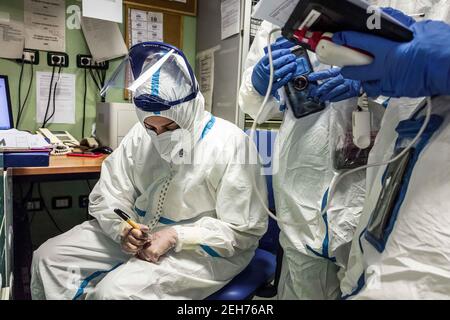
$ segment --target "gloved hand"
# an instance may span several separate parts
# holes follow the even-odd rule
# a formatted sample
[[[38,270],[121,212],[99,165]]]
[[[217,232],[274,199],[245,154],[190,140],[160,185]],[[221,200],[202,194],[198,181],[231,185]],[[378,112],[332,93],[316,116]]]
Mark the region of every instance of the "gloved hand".
[[[128,225],[126,225],[122,232],[121,237],[121,246],[123,251],[127,253],[134,254],[138,253],[146,244],[150,242],[149,236],[145,233],[149,230],[148,226],[139,223],[140,229],[135,229]]]
[[[401,11],[393,8],[391,7],[383,7],[385,8],[381,8],[383,12],[387,13],[389,15],[403,24],[408,27],[410,27],[417,22],[416,21],[416,20],[409,16],[405,14]]]
[[[327,101],[336,102],[359,96],[361,89],[361,81],[346,79],[341,75],[341,68],[334,68],[326,70],[311,73],[308,77],[308,81],[313,81],[328,80],[317,86],[310,85],[309,96],[310,97],[317,99],[322,103]]]
[[[166,253],[175,246],[178,240],[178,234],[174,228],[164,228],[152,234],[152,239],[151,243],[146,244],[142,250],[138,254],[138,258],[146,261],[155,263],[159,261],[160,257]]]
[[[280,38],[271,46],[272,50],[272,53],[274,69],[274,76],[271,94],[275,96],[277,90],[287,84],[293,77],[297,68],[296,57],[288,48],[292,47],[295,45],[284,38]],[[267,47],[265,50],[266,54],[254,67],[252,75],[252,83],[257,92],[262,96],[266,95],[270,79],[270,72],[269,57],[267,53]]]
[[[450,47],[448,43],[450,36],[450,26],[442,22],[428,20],[415,23],[411,27],[414,33],[414,39],[407,43],[396,42],[375,36],[356,32],[340,32],[335,34],[333,39],[335,43],[361,49],[370,52],[374,57],[374,62],[366,66],[345,67],[341,70],[343,77],[362,81],[363,90],[370,96],[376,96],[381,95],[393,97],[418,97],[450,94]]]

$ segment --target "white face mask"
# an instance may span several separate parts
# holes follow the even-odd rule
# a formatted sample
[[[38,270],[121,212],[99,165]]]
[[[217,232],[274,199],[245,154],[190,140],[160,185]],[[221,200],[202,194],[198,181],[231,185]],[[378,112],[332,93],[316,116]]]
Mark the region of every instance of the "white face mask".
[[[185,147],[187,147],[186,135],[184,134],[182,129],[178,129],[173,131],[167,131],[159,135],[157,135],[153,130],[145,129],[151,138],[153,144],[158,152],[165,161],[170,162],[174,156],[179,155],[180,151]]]

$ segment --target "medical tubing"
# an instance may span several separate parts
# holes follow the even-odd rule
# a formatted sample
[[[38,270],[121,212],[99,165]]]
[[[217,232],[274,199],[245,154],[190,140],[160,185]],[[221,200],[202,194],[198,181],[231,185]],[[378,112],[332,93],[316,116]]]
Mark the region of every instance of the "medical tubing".
[[[265,107],[271,95],[274,77],[274,69],[272,53],[271,42],[271,38],[274,33],[281,31],[281,28],[274,28],[269,32],[267,42],[268,55],[269,59],[270,72],[269,85],[265,97],[252,126],[250,133],[250,141],[255,141],[255,134],[258,122]],[[298,223],[291,221],[284,221],[273,214],[265,204],[263,197],[259,191],[259,188],[256,181],[256,176],[252,180],[255,193],[261,202],[263,208],[270,217],[275,220],[279,224],[283,224],[296,227],[301,226],[308,225],[313,222],[320,219],[320,217],[316,217],[303,223]],[[251,145],[250,145],[248,150],[252,150]]]
[[[427,102],[426,115],[425,120],[421,128],[415,137],[407,147],[400,153],[389,161],[382,162],[378,163],[370,164],[357,168],[347,171],[341,174],[336,175],[333,179],[330,186],[328,195],[327,202],[322,211],[322,215],[326,213],[329,208],[332,199],[334,195],[335,190],[340,181],[347,176],[354,173],[368,168],[381,166],[388,165],[402,158],[417,142],[421,137],[428,125],[431,118],[432,110],[432,101],[431,97],[427,97]]]

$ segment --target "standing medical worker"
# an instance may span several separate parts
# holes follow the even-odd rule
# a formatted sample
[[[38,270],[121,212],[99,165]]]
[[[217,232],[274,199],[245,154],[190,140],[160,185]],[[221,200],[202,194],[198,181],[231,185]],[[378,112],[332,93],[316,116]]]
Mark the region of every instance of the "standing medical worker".
[[[262,203],[255,194],[255,186],[266,199],[266,187],[264,177],[259,174],[260,166],[243,163],[240,153],[253,146],[244,132],[229,122],[216,118],[204,110],[204,100],[192,71],[183,53],[170,45],[150,41],[132,47],[127,58],[113,75],[108,87],[123,83],[123,74],[131,70],[134,81],[128,88],[132,91],[140,122],[129,132],[120,145],[102,165],[101,177],[90,196],[89,212],[96,219],[84,223],[61,235],[47,241],[33,254],[31,294],[37,299],[202,299],[216,292],[247,266],[253,256],[259,240],[267,228],[267,216]],[[114,213],[115,207],[123,210],[140,224],[140,229],[133,229]]]
[[[343,125],[351,119],[351,113],[357,103],[356,98],[338,103],[332,103],[323,111],[296,120],[291,109],[284,110],[283,122],[278,135],[273,167],[277,169],[273,177],[277,217],[287,223],[279,223],[281,231],[280,242],[284,250],[281,277],[278,290],[278,299],[335,299],[340,296],[338,270],[346,265],[350,243],[361,211],[364,198],[364,172],[360,172],[343,181],[336,192],[334,204],[325,215],[321,217],[321,210],[327,196],[327,191],[336,171],[333,165],[334,137],[346,135],[348,129]],[[246,60],[242,86],[240,90],[239,103],[243,111],[255,118],[264,99],[269,83],[269,59],[265,51],[269,32],[276,26],[264,21],[256,36]],[[284,97],[283,86],[293,79],[297,66],[296,57],[289,51],[293,44],[280,37],[272,46],[275,72],[272,95],[266,106],[270,110],[260,122],[264,122],[284,109]],[[335,69],[333,81],[316,89],[311,94],[322,101],[339,101],[358,96],[360,92],[359,82],[345,80]],[[309,55],[316,70],[327,68],[317,62],[313,53]],[[315,81],[330,76],[326,70],[326,75],[319,73],[312,75]],[[273,34],[274,39],[279,36],[280,32]]]
[[[450,189],[450,175],[448,169],[450,162],[450,48],[448,44],[450,37],[450,25],[443,22],[428,20],[418,22],[397,12],[395,17],[409,26],[414,31],[414,40],[407,43],[399,43],[373,36],[354,32],[336,33],[332,41],[371,52],[376,58],[371,65],[359,67],[349,67],[342,70],[343,75],[362,82],[362,86],[373,96],[410,97],[390,100],[375,146],[370,155],[369,163],[385,162],[408,150],[401,159],[392,164],[367,169],[367,195],[362,216],[352,246],[348,268],[341,286],[344,298],[369,299],[448,299],[450,295],[450,201],[448,196]],[[449,1],[433,1],[420,8],[426,19],[449,17],[450,5]],[[431,97],[432,104],[428,103],[423,97]]]

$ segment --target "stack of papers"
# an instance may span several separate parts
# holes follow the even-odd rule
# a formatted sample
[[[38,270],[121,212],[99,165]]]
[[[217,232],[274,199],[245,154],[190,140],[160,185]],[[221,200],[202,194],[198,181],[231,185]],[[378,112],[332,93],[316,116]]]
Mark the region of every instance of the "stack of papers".
[[[9,130],[0,130],[0,153],[9,152],[40,152],[49,151],[52,149],[52,145],[41,135],[34,135],[27,132],[16,130],[18,129],[11,129]]]

